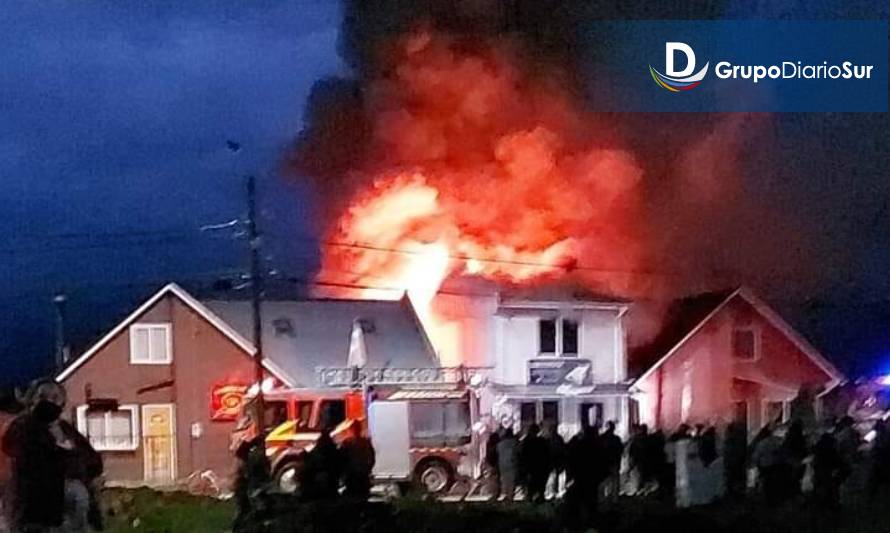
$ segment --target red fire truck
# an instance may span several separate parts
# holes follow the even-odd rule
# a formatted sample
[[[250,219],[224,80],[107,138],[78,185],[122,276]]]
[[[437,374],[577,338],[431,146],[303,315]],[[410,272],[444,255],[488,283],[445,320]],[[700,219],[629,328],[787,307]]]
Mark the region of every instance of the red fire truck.
[[[420,489],[433,494],[445,494],[459,476],[470,474],[475,456],[471,417],[470,396],[466,389],[403,389],[371,392],[351,389],[277,389],[264,394],[266,417],[266,447],[277,488],[284,493],[294,493],[298,488],[298,477],[306,455],[310,451],[323,428],[333,428],[332,437],[338,443],[348,436],[349,427],[356,422],[362,424],[374,445],[377,458],[373,474],[377,482],[414,482]],[[256,434],[254,402],[247,401],[233,437],[235,443]],[[365,397],[371,398],[366,408]]]

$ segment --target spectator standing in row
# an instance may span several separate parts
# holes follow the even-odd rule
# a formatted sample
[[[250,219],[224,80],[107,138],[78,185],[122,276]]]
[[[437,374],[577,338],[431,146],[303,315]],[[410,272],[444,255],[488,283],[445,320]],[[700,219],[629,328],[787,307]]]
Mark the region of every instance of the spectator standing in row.
[[[343,476],[345,488],[345,495],[349,498],[363,501],[367,500],[370,495],[372,471],[376,460],[375,452],[371,442],[363,433],[362,423],[354,420],[349,429],[350,435],[343,443],[340,448],[343,464]]]
[[[803,428],[803,424],[799,421],[795,420],[791,424],[785,437],[783,444],[785,456],[789,462],[790,469],[789,474],[790,478],[789,495],[793,497],[801,495],[802,483],[806,468],[805,460],[809,454],[809,449]]]
[[[600,483],[604,478],[605,469],[601,444],[596,427],[585,426],[582,431],[572,437],[567,446],[567,490],[564,502],[564,517],[569,528],[578,528],[590,525],[598,510],[599,490]]]
[[[537,424],[530,424],[520,447],[520,470],[523,474],[526,488],[527,500],[536,503],[543,502],[546,485],[552,468],[550,457],[550,447],[548,441],[540,435],[540,430]]]
[[[500,487],[500,497],[510,501],[514,500],[518,471],[518,450],[519,444],[513,432],[512,428],[505,428],[496,446]]]
[[[873,502],[882,490],[890,485],[890,433],[884,420],[878,420],[873,428],[874,434],[873,445],[871,451],[871,465],[869,479],[869,497]]]
[[[324,428],[311,451],[307,454],[303,468],[300,474],[302,493],[303,498],[308,501],[335,499],[339,494],[339,487],[343,469],[343,455],[333,440],[329,429]]]
[[[487,477],[488,491],[492,495],[492,499],[497,500],[500,495],[500,481],[499,466],[498,445],[504,428],[499,428],[491,432],[485,442],[485,464]]]
[[[834,435],[831,431],[826,431],[821,436],[814,447],[813,454],[813,487],[815,502],[822,508],[833,510],[838,510],[840,503],[840,485],[843,478],[843,464]]]
[[[615,434],[615,423],[612,421],[608,421],[604,431],[600,437],[605,469],[604,494],[606,501],[613,502],[617,501],[620,491],[620,471],[622,458],[624,449],[624,445],[620,437]]]
[[[727,495],[731,498],[737,498],[745,495],[747,484],[747,471],[748,453],[747,430],[746,425],[737,420],[730,423],[726,431],[724,442],[724,458],[725,488]]]
[[[634,426],[627,446],[628,450],[629,481],[630,489],[630,494],[634,495],[641,494],[644,490],[646,482],[645,476],[646,468],[646,443],[649,438],[647,425],[643,424]]]
[[[544,431],[543,435],[548,445],[551,468],[551,472],[547,482],[551,496],[556,499],[561,496],[564,490],[564,481],[567,456],[567,452],[566,443],[558,431],[557,425],[551,421],[546,421],[544,425]]]

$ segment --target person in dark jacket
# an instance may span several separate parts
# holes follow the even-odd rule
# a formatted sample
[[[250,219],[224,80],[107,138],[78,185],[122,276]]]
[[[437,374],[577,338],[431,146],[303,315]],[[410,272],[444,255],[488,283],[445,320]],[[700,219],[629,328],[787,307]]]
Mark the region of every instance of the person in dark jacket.
[[[558,431],[557,424],[551,421],[546,421],[543,430],[543,438],[547,441],[551,466],[551,472],[548,479],[548,483],[552,488],[551,490],[553,498],[560,497],[563,490],[563,478],[565,473],[567,457],[566,443]]]
[[[725,483],[727,494],[730,498],[734,498],[744,496],[747,484],[747,468],[748,456],[747,429],[744,423],[734,420],[727,428],[724,443],[724,465]]]
[[[598,512],[599,486],[604,476],[605,469],[601,444],[596,428],[589,426],[584,426],[582,430],[571,438],[567,446],[567,473],[568,485],[564,503],[564,518],[566,522],[566,526],[572,529],[579,529],[590,525]]]
[[[644,473],[643,477],[649,482],[655,482],[658,491],[658,495],[665,498],[666,487],[663,484],[666,478],[669,474],[667,464],[667,460],[665,448],[666,442],[666,438],[664,433],[661,429],[657,429],[650,433],[645,442],[644,448],[646,456],[644,466]]]
[[[783,444],[786,456],[789,460],[790,466],[789,492],[791,496],[797,496],[801,494],[802,488],[802,482],[806,468],[804,461],[809,453],[806,437],[803,430],[803,424],[799,421],[794,420],[791,424],[785,437]]]
[[[831,432],[825,432],[816,443],[813,450],[813,491],[816,502],[820,507],[831,510],[837,510],[840,506],[840,487],[844,473],[844,464],[834,436]]]
[[[326,429],[321,432],[313,448],[307,455],[301,478],[301,484],[304,499],[309,501],[316,500],[326,500],[335,499],[339,494],[339,485],[343,469],[342,455],[331,437],[330,430]]]
[[[3,437],[2,450],[13,462],[13,493],[11,501],[13,526],[22,531],[41,531],[64,526],[66,531],[74,533],[86,530],[88,523],[101,529],[101,515],[94,489],[95,481],[102,473],[102,460],[86,439],[69,422],[59,419],[66,401],[65,389],[53,380],[41,380],[33,384],[29,393],[27,411],[12,422]]]
[[[608,501],[614,502],[618,498],[620,491],[620,468],[624,449],[624,445],[620,437],[615,434],[615,424],[612,420],[606,423],[604,431],[600,437],[601,445],[604,455],[604,462],[606,470],[606,477],[604,481],[604,493]]]
[[[627,445],[628,455],[628,460],[631,482],[631,490],[634,495],[643,493],[647,481],[646,476],[647,473],[645,469],[646,455],[645,445],[648,438],[648,427],[644,424],[633,426],[630,440]]]
[[[271,466],[265,451],[265,434],[258,434],[239,443],[235,453],[238,466],[234,486],[234,496],[237,507],[237,512],[233,528],[233,532],[249,531],[252,525],[263,522],[269,510],[268,492],[271,482]]]
[[[487,472],[488,491],[492,494],[492,499],[496,500],[500,495],[499,459],[497,450],[503,428],[498,428],[490,433],[485,443],[485,464]]]
[[[526,435],[521,444],[520,453],[520,469],[525,477],[528,500],[536,503],[543,501],[546,485],[551,469],[551,462],[549,444],[540,434],[539,427],[535,424],[531,424]]]
[[[518,450],[519,444],[513,432],[512,428],[506,428],[500,438],[496,448],[498,460],[498,466],[500,485],[500,496],[508,501],[513,501],[515,495],[515,491],[518,473]]]
[[[873,429],[874,433],[873,446],[871,450],[871,464],[868,483],[868,492],[870,500],[875,500],[881,491],[881,489],[885,489],[890,486],[890,433],[884,420],[878,420],[875,424]]]
[[[345,488],[345,495],[350,498],[366,501],[370,494],[372,472],[376,459],[374,448],[370,440],[363,435],[361,422],[355,421],[350,427],[350,437],[344,441],[340,448],[343,462],[343,476]]]

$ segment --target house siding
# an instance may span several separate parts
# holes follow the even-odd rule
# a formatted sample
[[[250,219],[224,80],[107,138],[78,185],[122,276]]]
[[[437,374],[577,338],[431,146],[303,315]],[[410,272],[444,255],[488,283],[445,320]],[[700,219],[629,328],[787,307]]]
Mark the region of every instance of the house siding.
[[[763,423],[761,413],[763,401],[791,400],[802,385],[826,385],[832,378],[817,365],[781,331],[776,328],[744,299],[737,295],[715,315],[654,372],[634,385],[640,402],[641,422],[671,430],[681,423],[728,423],[734,417],[734,401],[749,401],[749,429],[758,429]],[[755,361],[739,361],[732,356],[732,331],[739,326],[752,327],[760,332],[760,357]],[[684,374],[688,370],[691,398],[687,414],[683,412]],[[753,376],[769,384],[765,386],[752,382]]]
[[[249,383],[252,379],[253,366],[250,357],[227,337],[174,295],[167,295],[136,319],[133,323],[167,322],[172,324],[173,359],[170,365],[130,365],[129,327],[112,339],[63,382],[68,391],[70,419],[76,422],[75,407],[88,403],[88,394],[94,398],[114,398],[121,404],[174,404],[176,472],[181,479],[196,471],[211,470],[224,477],[230,474],[233,463],[227,447],[233,423],[211,421],[210,397],[213,386],[226,383]],[[108,480],[118,482],[141,482],[143,478],[143,463],[144,437],[135,451],[103,452]],[[172,379],[172,385],[141,392],[146,387],[158,386]],[[201,435],[194,439],[192,435],[193,424],[200,425]],[[142,423],[140,415],[140,437]]]

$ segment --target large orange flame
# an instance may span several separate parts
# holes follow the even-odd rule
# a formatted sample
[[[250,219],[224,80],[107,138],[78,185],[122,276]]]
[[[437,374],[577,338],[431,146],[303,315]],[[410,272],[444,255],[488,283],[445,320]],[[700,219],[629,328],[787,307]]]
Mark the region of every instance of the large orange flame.
[[[370,183],[352,197],[348,208],[327,234],[319,280],[323,284],[354,288],[362,297],[399,297],[406,290],[447,364],[460,361],[445,336],[435,334],[445,329],[432,314],[430,304],[445,278],[458,273],[512,283],[530,283],[563,276],[570,271],[595,287],[619,293],[628,290],[627,274],[640,266],[642,249],[639,238],[639,185],[642,173],[631,154],[615,146],[595,117],[581,110],[553,73],[523,74],[515,55],[506,47],[497,45],[468,47],[447,37],[421,33],[406,38],[390,53],[388,67],[369,85],[365,110],[374,127],[368,160],[353,172]]]

